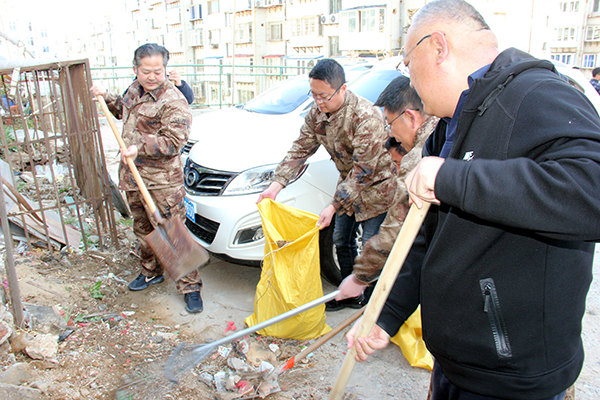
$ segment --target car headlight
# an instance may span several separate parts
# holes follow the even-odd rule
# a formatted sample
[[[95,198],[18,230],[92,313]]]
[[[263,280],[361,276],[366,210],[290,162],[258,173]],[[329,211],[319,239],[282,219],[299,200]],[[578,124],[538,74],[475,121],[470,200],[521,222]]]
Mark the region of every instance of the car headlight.
[[[278,164],[269,165],[253,168],[242,172],[238,175],[229,183],[222,193],[223,196],[232,195],[243,195],[262,192],[269,187],[273,180],[275,170]],[[301,169],[295,177],[291,179],[288,185],[299,179],[309,165],[305,163]]]

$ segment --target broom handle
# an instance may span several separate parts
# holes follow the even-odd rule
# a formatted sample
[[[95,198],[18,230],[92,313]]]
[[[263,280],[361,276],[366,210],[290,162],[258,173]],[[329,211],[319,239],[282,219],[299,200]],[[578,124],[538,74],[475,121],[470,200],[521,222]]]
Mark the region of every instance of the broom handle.
[[[431,204],[424,201],[422,208],[418,209],[413,203],[381,273],[372,295],[367,305],[362,319],[354,338],[367,337],[373,328],[379,316],[388,296],[418,233]],[[339,400],[342,396],[347,383],[356,362],[355,357],[357,353],[354,345],[347,353],[334,386],[327,400]]]
[[[161,219],[154,202],[144,183],[134,162],[130,157],[125,157],[128,165],[144,199],[149,209],[149,211],[157,217],[157,221],[160,221]],[[122,151],[125,151],[127,148],[115,123],[112,115],[108,109],[104,97],[99,94],[96,98],[101,107],[104,114],[105,115]]]

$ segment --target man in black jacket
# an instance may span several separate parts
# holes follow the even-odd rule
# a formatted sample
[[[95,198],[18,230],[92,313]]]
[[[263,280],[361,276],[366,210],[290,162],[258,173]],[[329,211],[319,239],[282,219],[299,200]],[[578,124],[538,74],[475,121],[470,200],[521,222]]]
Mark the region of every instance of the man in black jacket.
[[[581,322],[591,279],[594,245],[600,238],[600,200],[600,120],[594,107],[583,94],[561,79],[552,64],[515,49],[498,50],[496,38],[475,8],[461,0],[433,0],[417,12],[407,35],[404,64],[408,67],[413,85],[423,100],[425,112],[442,118],[423,150],[425,156],[405,181],[412,201],[420,208],[425,200],[433,205],[399,275],[374,330],[365,338],[354,339],[354,329],[347,335],[350,347],[357,343],[357,359],[363,360],[376,349],[384,347],[406,318],[421,304],[424,340],[436,361],[432,376],[432,400],[463,399],[561,400],[580,372],[584,357],[581,335]]]

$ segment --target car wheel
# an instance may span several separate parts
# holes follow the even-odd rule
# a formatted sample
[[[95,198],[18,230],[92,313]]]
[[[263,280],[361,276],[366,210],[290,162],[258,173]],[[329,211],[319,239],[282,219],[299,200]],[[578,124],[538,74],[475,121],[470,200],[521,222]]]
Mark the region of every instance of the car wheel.
[[[321,276],[329,283],[337,287],[341,282],[342,278],[333,241],[333,234],[335,222],[335,217],[329,226],[320,231],[319,239],[320,257]],[[356,238],[357,242],[358,252],[360,254],[362,250],[362,226],[360,226]]]

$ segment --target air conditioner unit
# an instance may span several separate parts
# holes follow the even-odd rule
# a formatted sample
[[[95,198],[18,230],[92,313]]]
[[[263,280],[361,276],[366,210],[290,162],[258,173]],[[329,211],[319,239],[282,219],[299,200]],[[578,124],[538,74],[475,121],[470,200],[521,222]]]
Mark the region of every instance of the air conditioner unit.
[[[326,25],[337,24],[339,23],[339,19],[340,17],[339,13],[336,14],[322,15],[320,19],[321,23],[322,24]]]
[[[265,5],[265,0],[255,0],[255,8],[257,8],[264,7]]]

